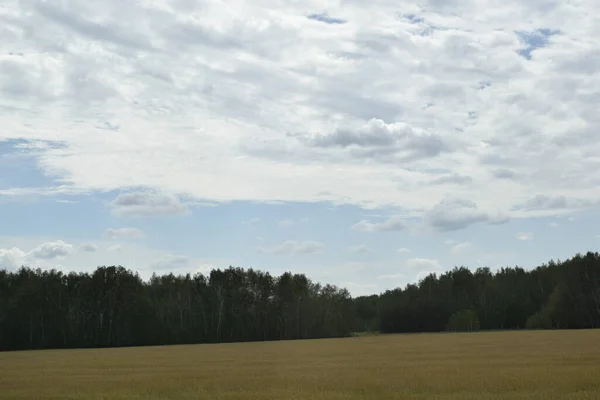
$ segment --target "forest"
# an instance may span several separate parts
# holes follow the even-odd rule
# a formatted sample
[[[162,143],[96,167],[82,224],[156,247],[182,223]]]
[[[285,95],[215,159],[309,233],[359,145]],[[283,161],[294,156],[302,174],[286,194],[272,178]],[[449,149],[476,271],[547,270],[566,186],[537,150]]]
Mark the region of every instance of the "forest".
[[[564,261],[551,261],[532,270],[509,266],[493,272],[488,268],[457,267],[441,275],[430,274],[419,282],[377,294],[353,298],[345,288],[313,282],[303,274],[284,273],[280,277],[252,269],[232,268],[211,271],[208,275],[154,275],[146,282],[136,273],[121,266],[101,266],[92,273],[64,273],[55,270],[45,271],[23,267],[16,271],[0,270],[0,350],[105,347],[303,339],[349,336],[358,332],[375,331],[390,333],[525,329],[579,329],[600,327],[600,254],[589,252]]]

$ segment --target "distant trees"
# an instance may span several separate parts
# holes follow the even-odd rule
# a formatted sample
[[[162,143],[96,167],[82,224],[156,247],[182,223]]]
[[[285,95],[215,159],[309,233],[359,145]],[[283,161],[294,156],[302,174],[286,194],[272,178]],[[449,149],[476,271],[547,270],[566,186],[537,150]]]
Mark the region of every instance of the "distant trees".
[[[260,271],[231,268],[224,270],[214,270],[207,276],[201,274],[178,276],[171,274],[161,276],[153,275],[148,282],[142,281],[138,275],[120,266],[98,267],[92,274],[34,270],[25,267],[15,272],[0,271],[0,350],[52,348],[93,347],[223,342],[314,338],[348,336],[352,330],[353,304],[349,291],[332,286],[313,283],[303,275],[286,273],[278,277]]]
[[[471,331],[477,330],[595,328],[600,328],[600,254],[589,252],[562,262],[551,262],[528,272],[519,267],[502,268],[494,273],[488,268],[479,268],[473,271],[461,266],[441,275],[431,274],[418,282],[377,295],[352,298],[346,289],[312,282],[305,275],[286,272],[277,278],[265,272],[232,268],[211,271],[208,275],[154,275],[147,281],[121,266],[98,267],[93,273],[67,273],[22,268],[15,272],[0,270],[0,350],[174,344],[342,337],[358,331],[405,332]]]
[[[572,329],[600,327],[600,254],[589,252],[585,255],[579,254],[563,262],[551,262],[528,272],[519,267],[499,269],[495,274],[487,268],[478,268],[474,272],[464,267],[455,268],[439,276],[434,274],[427,276],[417,284],[409,284],[403,289],[388,290],[376,298],[369,297],[369,302],[375,302],[381,332],[412,332],[512,329]],[[372,320],[372,315],[365,318],[356,313],[357,327]],[[365,298],[358,297],[354,302],[364,302]]]
[[[363,296],[355,298],[353,303],[354,307],[353,313],[355,317],[353,323],[353,331],[358,332],[369,332],[378,331],[380,323],[379,318],[378,305],[379,295],[371,295],[369,296]]]
[[[446,326],[447,331],[457,332],[461,331],[465,332],[466,331],[470,332],[480,330],[480,324],[479,319],[476,313],[471,310],[462,310],[455,313],[450,317],[448,322]]]

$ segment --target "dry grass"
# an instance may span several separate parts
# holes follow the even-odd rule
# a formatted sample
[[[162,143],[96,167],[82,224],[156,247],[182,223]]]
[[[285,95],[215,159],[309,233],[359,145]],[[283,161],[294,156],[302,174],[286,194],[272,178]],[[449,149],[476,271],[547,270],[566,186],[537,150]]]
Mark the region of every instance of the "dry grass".
[[[0,398],[4,400],[21,399],[321,399],[478,399],[600,399],[600,330],[594,331],[556,331],[450,334],[386,335],[343,339],[235,344],[89,350],[45,351],[0,353]]]

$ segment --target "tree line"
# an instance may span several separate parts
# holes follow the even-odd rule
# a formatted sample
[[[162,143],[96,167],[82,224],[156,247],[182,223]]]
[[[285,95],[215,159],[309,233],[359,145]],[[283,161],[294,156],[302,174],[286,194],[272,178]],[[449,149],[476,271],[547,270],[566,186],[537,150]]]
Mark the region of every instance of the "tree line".
[[[353,298],[346,289],[313,282],[302,274],[285,273],[279,276],[251,269],[232,268],[211,271],[208,275],[154,275],[146,282],[139,275],[120,266],[101,266],[92,273],[64,273],[55,270],[45,271],[23,267],[14,272],[0,269],[0,350],[151,345],[302,339],[350,336],[353,332],[378,331],[382,333],[530,329],[600,328],[600,254],[588,252],[565,261],[552,261],[529,271],[519,267],[502,268],[493,273],[489,268],[469,269],[461,266],[440,275],[430,274],[419,282],[378,294]]]
[[[488,268],[478,268],[474,271],[464,267],[457,267],[441,275],[431,274],[417,283],[385,292],[380,295],[365,296],[354,299],[356,314],[355,330],[377,330],[387,333],[492,330],[523,329],[579,329],[600,327],[600,254],[589,252],[584,255],[579,254],[563,262],[553,261],[528,271],[520,267],[502,268],[494,273]]]
[[[17,272],[0,271],[0,350],[89,347],[101,347],[300,339],[348,336],[351,329],[352,311],[352,299],[348,290],[312,282],[304,275],[287,273],[275,278],[268,273],[238,268],[211,271],[209,275],[153,275],[146,283],[135,273],[120,266],[101,266],[92,273],[63,273],[55,270],[45,271],[22,267]]]

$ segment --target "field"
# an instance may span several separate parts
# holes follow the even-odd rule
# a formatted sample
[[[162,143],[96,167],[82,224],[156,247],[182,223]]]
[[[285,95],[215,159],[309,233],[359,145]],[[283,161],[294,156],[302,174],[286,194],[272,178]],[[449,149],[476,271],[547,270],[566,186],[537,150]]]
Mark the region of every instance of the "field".
[[[0,396],[3,400],[24,399],[328,399],[478,399],[600,399],[600,331],[583,331],[490,332],[486,333],[454,334],[383,335],[342,339],[299,341],[87,350],[61,350],[0,353]]]

